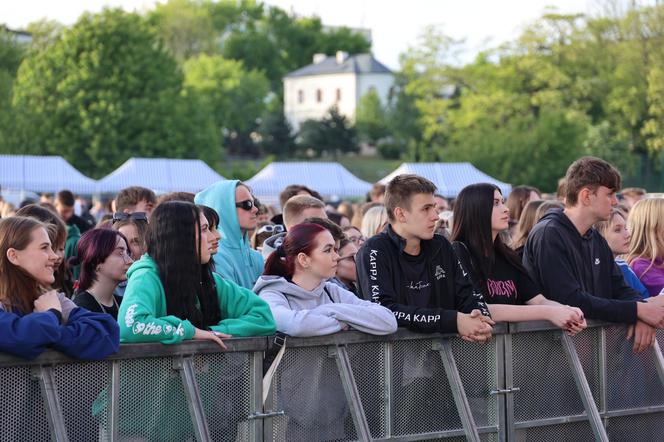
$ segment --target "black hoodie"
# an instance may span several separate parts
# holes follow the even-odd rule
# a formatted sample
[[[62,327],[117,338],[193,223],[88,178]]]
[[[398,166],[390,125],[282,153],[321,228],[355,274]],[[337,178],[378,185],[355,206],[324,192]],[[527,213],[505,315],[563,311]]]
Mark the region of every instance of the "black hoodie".
[[[403,251],[407,241],[394,232],[390,225],[381,233],[367,240],[358,252],[356,258],[358,289],[361,297],[381,304],[394,312],[399,326],[404,326],[416,332],[434,332],[457,333],[457,312],[468,313],[477,308],[486,316],[490,316],[481,294],[474,291],[471,282],[461,268],[450,243],[441,235],[434,235],[433,239],[421,241],[421,254],[414,258]],[[426,284],[431,284],[429,289],[422,292],[423,296],[415,296],[405,275],[412,274],[412,267],[420,267],[424,269]]]
[[[547,213],[535,226],[529,235],[523,254],[523,264],[535,282],[539,284],[547,298],[572,306],[580,307],[587,318],[632,324],[637,320],[637,301],[641,300],[639,293],[626,284],[621,271],[616,264],[612,253],[605,239],[595,230],[591,228],[582,236],[568,217],[561,210]]]

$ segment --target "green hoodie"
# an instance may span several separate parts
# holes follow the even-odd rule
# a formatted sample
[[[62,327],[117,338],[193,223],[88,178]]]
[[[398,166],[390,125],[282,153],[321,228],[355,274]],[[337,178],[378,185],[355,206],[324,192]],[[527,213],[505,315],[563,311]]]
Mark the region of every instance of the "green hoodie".
[[[68,260],[70,257],[77,256],[77,244],[81,237],[80,229],[75,225],[71,225],[67,225],[67,235],[65,247],[65,260]],[[74,279],[78,279],[80,272],[80,265],[72,266],[72,274]]]
[[[174,344],[194,337],[195,327],[191,322],[167,314],[166,297],[157,266],[153,259],[147,254],[132,265],[128,271],[128,283],[118,316],[120,330],[121,342],[129,343],[138,342],[160,342],[166,344]],[[214,274],[216,289],[221,311],[222,321],[209,329],[239,337],[272,335],[275,331],[276,326],[268,304],[251,291],[243,288]]]
[[[214,209],[219,216],[220,220],[218,228],[222,236],[218,252],[214,255],[215,271],[225,279],[230,280],[250,290],[263,271],[263,257],[259,252],[251,248],[247,232],[242,230],[238,220],[235,195],[238,180],[228,180],[218,182],[198,193],[195,198],[196,204],[201,204]]]

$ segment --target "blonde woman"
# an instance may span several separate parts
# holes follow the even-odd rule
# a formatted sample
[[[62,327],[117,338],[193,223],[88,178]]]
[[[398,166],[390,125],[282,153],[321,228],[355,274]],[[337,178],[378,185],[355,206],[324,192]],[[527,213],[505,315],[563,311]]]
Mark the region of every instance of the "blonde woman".
[[[658,198],[638,201],[629,212],[628,227],[631,233],[630,245],[626,260],[629,265],[639,278],[652,297],[658,295],[664,287],[664,199]]]
[[[368,239],[379,233],[381,233],[388,223],[388,219],[387,212],[384,206],[382,205],[370,208],[365,214],[362,221],[361,230],[364,237]]]

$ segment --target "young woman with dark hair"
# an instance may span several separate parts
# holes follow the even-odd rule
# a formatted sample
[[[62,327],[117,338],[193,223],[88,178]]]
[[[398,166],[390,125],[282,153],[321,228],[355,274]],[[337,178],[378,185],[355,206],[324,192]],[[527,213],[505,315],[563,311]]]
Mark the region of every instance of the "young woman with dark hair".
[[[288,232],[283,243],[268,258],[263,276],[259,278],[254,289],[270,305],[279,331],[292,336],[314,336],[331,334],[342,330],[353,329],[377,335],[389,334],[397,330],[397,323],[393,313],[378,304],[362,300],[328,280],[335,275],[339,258],[335,248],[335,241],[331,233],[320,224],[304,223],[295,226]],[[309,360],[298,358],[283,358],[280,368],[283,374],[275,385],[276,394],[289,417],[285,436],[286,440],[347,440],[346,423],[350,421],[349,409],[338,378],[327,375],[336,367],[334,361],[328,357],[322,364],[313,364]],[[317,385],[318,395],[307,394],[312,385]]]
[[[34,358],[47,348],[53,348],[73,357],[83,359],[101,359],[117,351],[119,344],[118,324],[109,316],[97,314],[78,307],[71,301],[51,288],[55,280],[54,271],[58,258],[53,250],[45,225],[33,218],[21,217],[10,217],[0,221],[0,352],[8,352],[27,358]]]
[[[218,251],[219,247],[219,242],[221,238],[221,234],[218,229],[219,229],[220,218],[216,210],[210,207],[203,205],[198,205],[203,214],[208,221],[209,225],[208,229],[210,233],[213,236],[213,240],[210,252],[213,257]],[[213,260],[210,260],[209,265],[213,267],[214,263]],[[212,267],[213,271],[215,269]]]
[[[53,250],[57,256],[56,267],[54,274],[55,281],[51,286],[56,290],[65,294],[66,297],[71,298],[74,293],[74,281],[71,270],[65,259],[65,250],[68,233],[66,225],[55,211],[43,206],[35,204],[31,204],[21,208],[17,212],[17,216],[23,216],[33,218],[47,225],[47,232],[50,238]]]
[[[114,291],[119,283],[127,279],[126,273],[133,261],[130,255],[128,242],[122,233],[107,229],[93,229],[83,234],[78,244],[78,252],[76,257],[69,258],[81,267],[78,290],[73,301],[79,306],[94,312],[110,314],[117,321],[119,306],[122,301],[122,297],[114,295]]]
[[[455,220],[452,235],[453,246],[463,268],[468,274],[475,288],[483,294],[493,319],[497,321],[513,321],[548,320],[571,334],[576,334],[586,327],[584,316],[580,309],[563,305],[545,298],[530,278],[516,253],[501,241],[499,233],[508,228],[509,213],[499,188],[491,184],[482,183],[467,186],[460,192],[455,205]]]
[[[362,300],[328,280],[334,276],[338,266],[339,255],[335,249],[335,241],[330,232],[318,224],[304,223],[294,227],[288,232],[282,245],[267,260],[264,273],[256,283],[254,290],[269,304],[277,324],[277,330],[292,336],[315,336],[329,334],[351,328],[368,333],[381,335],[394,332],[398,326],[392,311],[375,303]]]
[[[274,321],[267,304],[250,291],[222,278],[210,270],[209,263],[215,238],[209,230],[209,222],[198,207],[188,202],[172,201],[157,205],[151,216],[147,236],[147,253],[128,270],[129,280],[123,301],[120,307],[119,320],[123,342],[158,342],[172,344],[191,339],[210,340],[225,348],[220,338],[235,336],[254,336],[269,335],[275,332]]]

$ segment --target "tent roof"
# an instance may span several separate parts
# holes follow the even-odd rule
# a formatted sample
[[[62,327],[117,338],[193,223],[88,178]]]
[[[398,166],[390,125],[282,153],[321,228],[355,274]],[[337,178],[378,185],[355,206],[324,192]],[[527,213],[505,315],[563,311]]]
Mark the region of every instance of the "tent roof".
[[[55,193],[66,188],[77,194],[93,194],[96,190],[96,181],[82,174],[63,158],[59,156],[6,155],[0,155],[0,184],[3,188],[41,192]]]
[[[277,204],[279,194],[287,185],[300,184],[312,188],[325,197],[337,196],[341,198],[364,196],[370,189],[372,184],[359,179],[338,163],[328,162],[273,162],[267,166],[246,182],[252,189],[253,193],[265,203],[270,204]]]
[[[131,186],[142,186],[160,192],[182,191],[197,192],[220,180],[225,179],[202,161],[197,159],[135,158],[131,158],[110,174],[98,181],[98,192],[117,192],[124,188]]]
[[[511,190],[511,185],[495,179],[476,168],[472,164],[467,162],[461,163],[403,163],[394,171],[381,180],[381,183],[386,184],[394,177],[401,174],[416,174],[431,180],[438,188],[438,193],[447,197],[455,198],[462,189],[468,185],[483,182],[494,184],[500,188],[504,196],[507,196]]]

